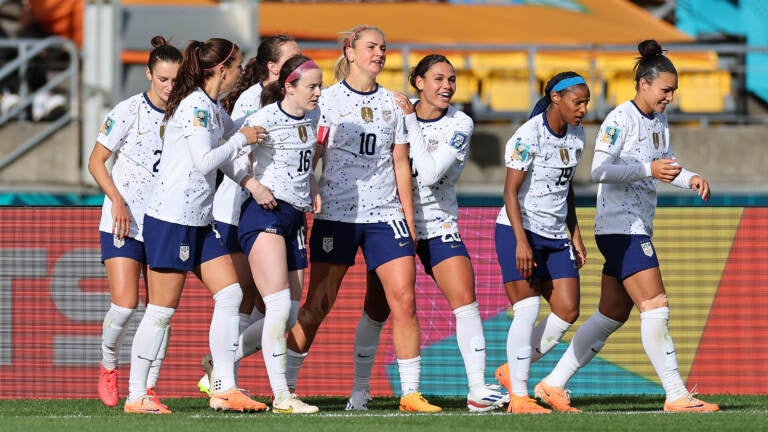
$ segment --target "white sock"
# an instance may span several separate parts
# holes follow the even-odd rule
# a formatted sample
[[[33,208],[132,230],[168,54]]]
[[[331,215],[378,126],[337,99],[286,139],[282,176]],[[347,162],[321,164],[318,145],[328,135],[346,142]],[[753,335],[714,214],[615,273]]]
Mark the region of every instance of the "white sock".
[[[148,304],[133,340],[131,355],[131,363],[129,383],[129,392],[128,401],[134,401],[147,394],[147,376],[152,362],[160,350],[175,309]]]
[[[565,321],[555,314],[551,313],[539,322],[533,330],[531,342],[533,348],[532,353],[531,363],[534,363],[551,351],[560,341],[572,324]]]
[[[125,308],[112,303],[109,309],[105,315],[103,322],[102,345],[102,364],[107,370],[112,370],[118,367],[119,359],[119,351],[124,339],[126,326],[136,309]]]
[[[209,344],[213,365],[211,391],[218,392],[226,391],[236,386],[234,371],[235,352],[238,344],[239,332],[239,314],[238,310],[242,297],[242,290],[237,282],[222,289],[213,296],[214,302],[214,308],[209,331]]]
[[[286,343],[286,325],[290,311],[290,292],[287,288],[264,297],[263,298],[266,308],[262,337],[263,357],[270,384],[276,400],[281,400],[285,398],[288,391],[288,386],[286,378],[286,356],[287,352]]]
[[[486,341],[484,336],[482,323],[478,303],[475,302],[459,307],[453,310],[456,320],[456,327],[457,343],[464,362],[468,381],[468,386],[470,391],[485,385],[486,351]]]
[[[252,323],[240,334],[238,349],[236,353],[236,360],[240,360],[260,350],[262,346],[262,336],[264,325],[264,319],[263,317]]]
[[[609,336],[621,327],[623,323],[609,318],[597,311],[583,323],[575,333],[569,346],[550,374],[544,379],[548,385],[563,388],[576,372],[590,362],[603,347]]]
[[[152,388],[156,387],[159,378],[160,370],[166,354],[171,330],[170,325],[166,329],[160,349],[154,361],[152,361],[148,374],[147,379],[147,387]]]
[[[370,391],[370,378],[380,338],[381,330],[385,323],[376,321],[370,318],[364,311],[356,328],[354,343],[354,374],[353,391],[361,391],[366,390]]]
[[[507,341],[507,354],[510,371],[511,393],[520,396],[528,396],[527,382],[530,374],[531,354],[531,336],[534,324],[539,314],[540,298],[536,296],[526,298],[517,302],[513,306],[514,316],[508,332]]]
[[[289,389],[296,389],[296,385],[299,372],[308,353],[299,353],[289,349],[286,349],[286,381]]]
[[[421,357],[419,356],[409,359],[397,359],[401,384],[401,388],[402,396],[405,396],[411,393],[418,392],[420,387]]]
[[[250,314],[250,317],[251,323],[264,318],[264,313],[263,313],[257,309],[259,308],[254,307]]]
[[[641,338],[644,349],[660,379],[667,396],[667,401],[673,401],[689,394],[680,375],[674,343],[668,329],[669,311],[668,306],[646,311],[640,314],[641,324]]]
[[[235,352],[235,356],[234,371],[236,379],[239,375],[239,363],[242,358],[246,356],[243,355],[243,332],[252,324],[250,314],[239,313],[239,323],[238,328],[239,330],[238,345]]]

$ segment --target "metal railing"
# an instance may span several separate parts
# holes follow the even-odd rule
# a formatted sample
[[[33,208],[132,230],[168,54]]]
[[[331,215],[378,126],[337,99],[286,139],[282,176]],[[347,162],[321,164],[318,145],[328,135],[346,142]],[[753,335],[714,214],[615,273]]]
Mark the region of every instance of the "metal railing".
[[[8,166],[21,156],[39,144],[76,118],[79,111],[79,52],[75,44],[70,40],[55,36],[42,39],[0,39],[0,48],[15,48],[18,53],[17,57],[0,67],[0,80],[15,73],[18,74],[20,84],[19,93],[20,101],[6,113],[0,113],[0,129],[10,120],[15,119],[26,121],[26,111],[33,103],[35,97],[63,85],[67,100],[67,109],[64,114],[48,124],[42,130],[23,142],[0,160],[0,170]],[[48,79],[45,85],[33,92],[24,78],[26,76],[30,61],[38,55],[51,48],[63,49],[68,55],[68,63],[65,69],[58,71],[47,71]]]

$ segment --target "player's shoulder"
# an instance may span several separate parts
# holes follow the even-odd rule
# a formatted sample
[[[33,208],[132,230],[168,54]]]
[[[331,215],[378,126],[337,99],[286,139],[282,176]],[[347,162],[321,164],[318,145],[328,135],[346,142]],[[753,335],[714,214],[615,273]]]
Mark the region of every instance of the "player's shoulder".
[[[143,93],[139,93],[128,98],[116,104],[112,110],[112,113],[116,115],[135,115],[135,114],[144,101],[145,97]]]
[[[458,127],[463,128],[474,128],[474,122],[471,117],[462,111],[458,109],[453,105],[449,105],[445,115],[445,118],[449,119],[454,122],[455,122]]]

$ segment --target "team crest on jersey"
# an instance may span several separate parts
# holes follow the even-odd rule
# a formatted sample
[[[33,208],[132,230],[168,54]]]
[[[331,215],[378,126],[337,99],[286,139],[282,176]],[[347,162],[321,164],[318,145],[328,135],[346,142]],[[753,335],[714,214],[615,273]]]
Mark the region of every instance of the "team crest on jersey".
[[[101,133],[108,136],[113,128],[114,124],[114,120],[110,117],[107,117],[103,124],[101,128]]]
[[[617,127],[610,126],[605,129],[603,134],[599,140],[604,143],[611,145],[615,144],[620,134],[620,129]]]
[[[299,137],[302,142],[306,142],[308,138],[307,130],[305,125],[299,125],[297,129],[298,129],[298,133]]]
[[[559,148],[559,154],[562,161],[565,165],[568,165],[570,161],[570,155],[569,150],[565,148],[561,148],[560,150]]]
[[[179,250],[179,258],[183,261],[187,261],[190,257],[190,246],[187,244],[181,244]]]
[[[655,149],[658,149],[660,143],[659,136],[658,132],[653,132],[652,135],[652,141]]]
[[[194,111],[193,125],[199,127],[208,128],[210,117],[209,111],[201,109],[195,108]]]
[[[333,236],[324,236],[322,240],[322,248],[325,253],[330,253],[333,249],[334,245],[333,244]]]
[[[524,143],[518,139],[515,145],[514,149],[512,153],[512,158],[519,161],[523,162],[527,161],[530,154],[530,144]]]
[[[451,147],[458,150],[462,150],[468,141],[468,135],[462,132],[456,131],[453,136],[450,142]]]
[[[435,152],[437,149],[439,144],[438,140],[433,138],[429,138],[428,140],[427,149],[429,153]]]
[[[382,113],[382,117],[385,122],[389,123],[392,119],[392,111],[388,110],[383,110]]]
[[[361,108],[361,118],[366,122],[371,122],[374,120],[373,109],[370,107],[365,106]]]
[[[645,255],[649,257],[652,257],[654,253],[653,248],[651,242],[644,242],[640,244],[644,254]]]

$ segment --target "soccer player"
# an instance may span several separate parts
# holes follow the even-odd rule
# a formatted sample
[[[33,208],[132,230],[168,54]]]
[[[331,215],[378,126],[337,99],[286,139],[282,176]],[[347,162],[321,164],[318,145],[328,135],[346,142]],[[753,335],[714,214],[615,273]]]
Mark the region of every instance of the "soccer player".
[[[319,185],[323,203],[322,211],[315,216],[310,241],[310,281],[306,300],[300,309],[297,323],[288,335],[288,384],[294,389],[295,378],[324,318],[331,309],[346,271],[354,262],[357,250],[362,247],[368,270],[376,272],[382,283],[393,320],[393,340],[400,373],[402,393],[399,410],[411,412],[438,412],[442,409],[427,402],[419,391],[421,361],[420,354],[420,336],[415,307],[415,280],[413,206],[408,149],[402,109],[396,105],[392,93],[376,84],[376,76],[382,71],[386,58],[386,40],[380,29],[368,26],[356,26],[339,40],[342,53],[335,66],[334,73],[339,82],[325,90],[320,100],[321,116],[318,131],[319,156],[323,162],[323,172]]]
[[[237,230],[242,204],[248,196],[247,191],[228,177],[224,176],[214,195],[212,211],[216,226],[223,239],[235,266],[243,293],[243,299],[240,306],[239,321],[240,336],[236,352],[236,377],[239,360],[258,351],[261,345],[264,311],[264,307],[253,280],[247,258],[243,252],[239,243]],[[259,45],[256,56],[248,61],[235,89],[222,99],[222,105],[235,121],[242,119],[258,110],[261,106],[261,97],[264,87],[277,80],[282,65],[289,58],[299,54],[298,45],[292,37],[282,35],[265,38]],[[295,323],[303,286],[303,270],[298,270],[295,274],[291,271],[291,310],[288,327]],[[210,374],[213,366],[209,353],[202,359],[202,366],[205,373],[199,380],[197,385],[200,392],[210,395]],[[295,242],[301,254],[306,255],[305,242],[305,230],[302,226]]]
[[[242,53],[235,43],[224,39],[212,38],[205,42],[191,41],[186,48],[175,86],[170,95],[165,115],[166,126],[156,185],[144,216],[144,234],[147,253],[149,294],[150,302],[136,333],[132,348],[129,395],[124,408],[125,412],[145,414],[170,414],[170,410],[157,404],[146,395],[146,380],[150,364],[157,356],[162,338],[178,305],[187,274],[191,270],[213,294],[214,306],[209,335],[209,343],[214,365],[213,393],[209,401],[210,407],[218,410],[251,411],[266,410],[267,406],[250,398],[236,388],[234,373],[234,356],[238,335],[238,308],[243,295],[230,257],[212,224],[211,209],[216,168],[220,167],[229,176],[245,185],[250,178],[245,167],[237,167],[233,163],[239,156],[250,153],[250,144],[262,142],[265,138],[256,128],[244,127],[239,130],[217,102],[218,96],[232,90],[241,73]]]
[[[570,378],[602,349],[608,337],[628,319],[634,305],[640,312],[642,344],[666,392],[665,412],[708,412],[720,410],[718,405],[701,401],[688,391],[679,373],[675,347],[668,328],[669,309],[655,249],[652,242],[653,222],[656,206],[656,189],[660,181],[682,188],[695,190],[704,202],[711,196],[708,182],[701,176],[680,166],[671,147],[668,122],[664,111],[671,102],[679,84],[676,68],[655,40],[646,40],[637,45],[640,55],[634,66],[635,97],[612,110],[601,125],[596,142],[592,171],[592,180],[599,183],[595,224],[596,243],[605,259],[602,273],[600,302],[597,311],[578,329],[565,353],[552,372],[535,387],[536,394],[558,411],[570,407],[565,387]]]
[[[262,336],[263,357],[273,394],[273,412],[288,414],[316,413],[319,408],[305,403],[289,390],[286,378],[286,325],[289,319],[291,304],[289,274],[307,267],[306,256],[297,261],[298,247],[294,241],[305,223],[304,211],[320,212],[321,205],[313,172],[312,161],[317,140],[316,131],[320,111],[316,109],[321,92],[322,74],[317,64],[307,57],[299,55],[288,59],[281,68],[278,80],[265,87],[261,100],[264,107],[248,117],[245,124],[263,127],[268,133],[267,140],[253,150],[253,195],[244,202],[238,232],[243,251],[247,254],[254,280],[265,305]]]
[[[444,55],[430,54],[420,60],[408,79],[420,97],[414,106],[404,94],[395,93],[397,102],[404,110],[412,165],[415,223],[417,238],[417,253],[426,271],[435,281],[445,296],[456,318],[457,342],[464,361],[468,382],[467,408],[473,412],[481,412],[496,409],[509,401],[497,385],[485,385],[486,347],[479,307],[475,296],[474,273],[468,252],[460,237],[458,223],[459,212],[455,187],[464,167],[474,126],[472,119],[451,105],[451,99],[456,90],[456,74],[450,61]],[[370,399],[370,377],[381,331],[389,311],[376,273],[368,273],[369,280],[364,312],[357,326],[354,352],[355,378],[352,394],[346,406],[346,410],[365,410]]]
[[[161,128],[166,105],[182,59],[182,53],[159,35],[151,39],[152,47],[145,72],[150,84],[149,90],[119,103],[107,114],[89,159],[88,169],[105,194],[99,230],[103,262],[107,273],[111,303],[103,321],[102,354],[98,391],[101,402],[110,407],[116,406],[118,402],[118,371],[119,353],[130,319],[138,306],[140,274],[146,273],[146,256],[142,234],[143,215],[151,192],[162,146]],[[168,338],[168,332],[163,337],[158,355],[151,365],[147,381],[147,394],[158,402],[155,389]],[[113,154],[115,155],[111,173],[105,164]]]
[[[585,263],[586,254],[575,211],[575,202],[572,179],[584,149],[584,132],[581,123],[587,113],[590,91],[584,79],[574,72],[562,72],[550,79],[544,88],[544,95],[534,107],[528,121],[519,128],[506,144],[505,158],[507,170],[504,192],[504,205],[496,221],[495,238],[497,256],[501,268],[505,290],[514,310],[514,316],[507,337],[507,363],[496,370],[496,378],[509,390],[508,412],[516,414],[546,414],[552,411],[539,405],[528,394],[527,385],[535,343],[542,355],[556,345],[578,316],[580,294],[578,270]],[[552,312],[546,319],[543,332],[533,341],[534,325],[539,313],[541,295],[549,302]]]

